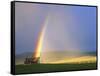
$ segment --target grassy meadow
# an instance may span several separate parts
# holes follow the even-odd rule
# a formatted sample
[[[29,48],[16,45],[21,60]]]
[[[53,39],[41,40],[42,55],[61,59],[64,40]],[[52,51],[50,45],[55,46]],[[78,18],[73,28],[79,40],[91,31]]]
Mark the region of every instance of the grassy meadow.
[[[22,64],[14,66],[17,68],[15,70],[16,74],[23,74],[26,73],[24,74],[33,73],[41,73],[50,72],[54,72],[67,71],[73,71],[84,70],[88,70],[97,69],[96,65],[97,67],[96,63],[83,63],[79,64],[34,64],[22,65],[24,64],[20,65]]]

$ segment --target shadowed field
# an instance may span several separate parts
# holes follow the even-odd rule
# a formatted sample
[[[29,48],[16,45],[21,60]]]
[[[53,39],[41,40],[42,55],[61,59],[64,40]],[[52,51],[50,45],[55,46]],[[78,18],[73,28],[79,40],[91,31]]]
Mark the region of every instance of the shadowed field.
[[[96,56],[82,56],[78,57],[66,57],[61,60],[56,61],[52,62],[41,63],[35,64],[30,64],[24,65],[26,64],[20,64],[16,65],[16,74],[31,73],[38,73],[53,72],[68,71],[72,71],[85,70],[89,70],[96,69],[97,68],[96,61]]]
[[[95,66],[97,66],[96,63],[82,63],[80,64],[38,64],[24,65],[16,65],[16,74],[30,73],[39,73],[52,72],[66,71],[71,71],[84,70],[90,70],[98,68]]]

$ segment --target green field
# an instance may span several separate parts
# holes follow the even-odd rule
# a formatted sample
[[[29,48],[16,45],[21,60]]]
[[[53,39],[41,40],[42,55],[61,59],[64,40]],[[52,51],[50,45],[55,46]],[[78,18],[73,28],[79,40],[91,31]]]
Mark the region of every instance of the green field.
[[[24,74],[31,73],[41,73],[50,72],[54,72],[67,71],[71,71],[84,70],[90,70],[98,68],[96,67],[96,63],[85,63],[83,64],[38,64],[24,65],[16,65],[15,73],[16,72],[15,74],[22,74],[26,73]]]

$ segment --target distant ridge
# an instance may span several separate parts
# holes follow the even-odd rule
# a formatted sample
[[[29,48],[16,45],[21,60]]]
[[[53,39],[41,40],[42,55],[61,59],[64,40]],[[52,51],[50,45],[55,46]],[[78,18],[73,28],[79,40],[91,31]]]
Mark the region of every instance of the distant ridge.
[[[16,64],[24,64],[24,61],[26,57],[32,57],[33,52],[32,54],[32,52],[24,52],[26,53],[18,54],[15,56],[15,60]]]

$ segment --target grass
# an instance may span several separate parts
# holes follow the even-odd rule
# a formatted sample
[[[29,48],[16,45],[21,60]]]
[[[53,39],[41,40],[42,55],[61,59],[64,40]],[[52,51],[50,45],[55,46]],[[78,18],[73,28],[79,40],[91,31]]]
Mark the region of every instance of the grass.
[[[18,74],[22,74],[35,73],[39,73],[52,72],[56,72],[67,71],[71,71],[84,70],[88,70],[97,69],[96,64],[97,63],[82,63],[80,64],[37,64],[23,65],[16,65],[15,68],[15,73]]]

